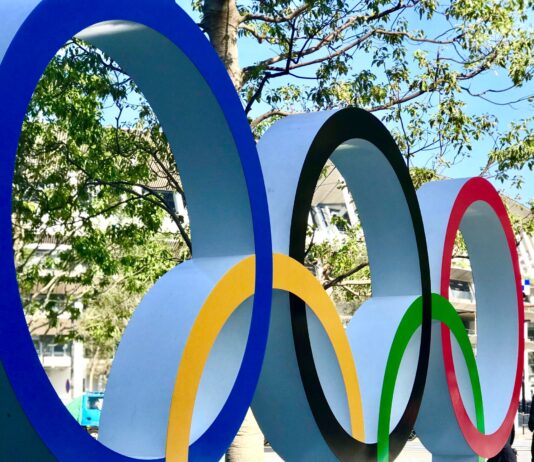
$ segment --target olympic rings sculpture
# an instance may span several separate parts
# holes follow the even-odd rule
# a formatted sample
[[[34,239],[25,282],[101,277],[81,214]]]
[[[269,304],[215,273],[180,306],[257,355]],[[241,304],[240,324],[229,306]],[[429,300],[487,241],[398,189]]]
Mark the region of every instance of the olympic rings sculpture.
[[[172,0],[6,0],[0,3],[0,100],[5,104],[0,116],[0,258],[2,299],[0,303],[0,454],[1,460],[133,462],[139,460],[218,461],[237,431],[249,405],[274,449],[287,461],[387,461],[396,458],[413,427],[436,461],[477,459],[494,455],[505,444],[516,412],[523,365],[523,310],[519,270],[512,231],[504,206],[493,187],[481,178],[432,182],[415,192],[400,152],[389,132],[375,117],[358,108],[288,117],[270,127],[256,147],[238,98],[222,64],[194,23]],[[61,46],[76,34],[114,57],[136,81],[157,114],[172,147],[187,195],[193,242],[193,258],[170,271],[154,285],[135,312],[117,352],[107,388],[99,443],[82,431],[61,404],[40,365],[27,328],[16,279],[11,230],[12,181],[19,136],[27,105],[47,64]],[[315,185],[328,158],[341,171],[356,202],[366,239],[372,275],[372,298],[360,307],[344,331],[334,306],[320,284],[303,265],[306,224]],[[477,292],[478,345],[476,359],[459,316],[447,299],[453,243],[459,229],[469,249]]]

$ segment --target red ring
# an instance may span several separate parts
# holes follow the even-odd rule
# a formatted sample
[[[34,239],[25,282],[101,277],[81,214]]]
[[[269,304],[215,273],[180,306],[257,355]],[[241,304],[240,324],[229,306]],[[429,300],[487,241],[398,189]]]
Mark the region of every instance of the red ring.
[[[492,457],[501,450],[509,437],[517,409],[522,378],[524,346],[523,324],[524,320],[524,310],[519,266],[513,231],[504,205],[497,192],[487,180],[477,177],[467,181],[461,189],[453,205],[445,236],[441,272],[441,295],[448,299],[452,254],[456,235],[465,212],[475,201],[482,201],[488,204],[493,210],[501,223],[510,251],[516,284],[518,316],[518,343],[517,368],[514,386],[508,411],[501,425],[494,433],[487,435],[480,432],[472,422],[467,412],[460,393],[456,375],[452,351],[450,331],[443,323],[441,327],[443,356],[447,382],[454,411],[461,430],[467,442],[474,452],[483,457]]]

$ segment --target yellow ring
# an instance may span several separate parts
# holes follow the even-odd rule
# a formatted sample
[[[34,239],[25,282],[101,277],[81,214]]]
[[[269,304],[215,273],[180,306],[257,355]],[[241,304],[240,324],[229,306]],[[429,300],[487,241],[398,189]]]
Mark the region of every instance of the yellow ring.
[[[167,434],[166,453],[166,462],[182,462],[188,460],[190,431],[197,392],[204,368],[211,350],[219,333],[231,315],[243,302],[254,294],[255,278],[255,256],[250,256],[238,263],[226,273],[208,296],[194,324],[185,347],[179,367],[172,397]],[[364,423],[362,403],[355,364],[349,343],[336,311],[335,306],[316,278],[303,266],[297,261],[285,255],[277,253],[273,255],[273,288],[292,293],[304,301],[319,319],[334,349],[343,378],[350,416],[353,437],[361,441],[365,441]]]

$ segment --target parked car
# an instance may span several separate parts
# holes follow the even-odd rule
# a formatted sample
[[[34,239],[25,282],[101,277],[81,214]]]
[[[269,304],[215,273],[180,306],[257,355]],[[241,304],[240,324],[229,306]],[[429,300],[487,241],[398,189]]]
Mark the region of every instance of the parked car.
[[[98,435],[98,431],[104,396],[104,392],[86,392],[86,393],[75,399],[67,405],[67,408],[71,414],[81,426],[85,427],[90,434],[96,438]]]

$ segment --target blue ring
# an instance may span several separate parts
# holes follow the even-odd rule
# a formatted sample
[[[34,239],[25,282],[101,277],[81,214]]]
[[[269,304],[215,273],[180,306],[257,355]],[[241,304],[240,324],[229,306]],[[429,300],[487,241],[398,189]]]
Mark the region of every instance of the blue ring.
[[[190,460],[214,460],[224,452],[235,434],[250,404],[261,369],[268,334],[272,283],[272,251],[268,208],[265,187],[254,141],[239,99],[223,66],[206,39],[191,19],[171,0],[42,0],[29,14],[12,40],[0,64],[0,101],[4,102],[0,115],[0,267],[3,273],[0,283],[2,298],[0,305],[0,360],[18,400],[31,424],[52,455],[59,461],[100,462],[125,462],[138,460],[114,452],[91,438],[74,421],[60,402],[41,367],[26,325],[16,277],[12,244],[11,214],[12,186],[16,153],[23,120],[34,90],[44,70],[59,48],[79,31],[100,22],[118,19],[142,24],[159,32],[185,53],[206,81],[217,100],[226,119],[238,151],[248,191],[253,225],[256,260],[256,283],[252,319],[245,354],[236,382],[221,412],[208,430],[190,448]]]

